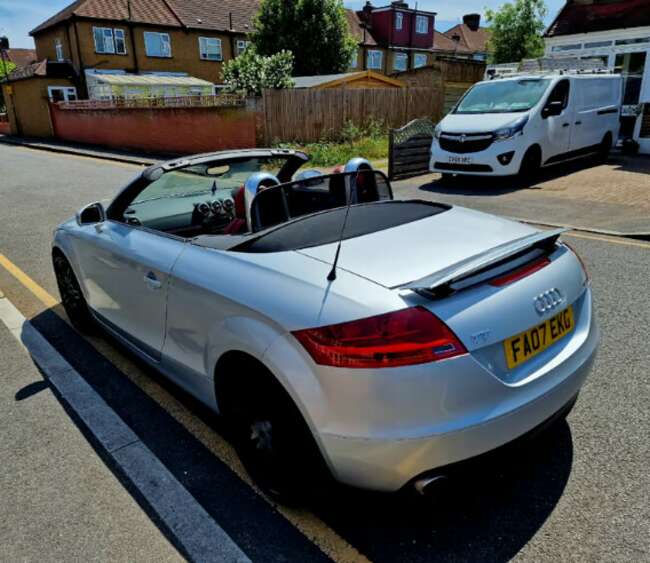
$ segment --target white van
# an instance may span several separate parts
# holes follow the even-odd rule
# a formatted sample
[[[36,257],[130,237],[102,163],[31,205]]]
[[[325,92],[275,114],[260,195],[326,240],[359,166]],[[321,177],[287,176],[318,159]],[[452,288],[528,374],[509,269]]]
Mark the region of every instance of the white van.
[[[530,176],[542,167],[597,153],[605,158],[618,136],[620,111],[622,99],[622,84],[620,75],[588,74],[547,74],[543,75],[520,75],[476,83],[461,99],[454,108],[437,126],[432,144],[430,170],[444,175],[461,174],[503,176],[520,174]]]

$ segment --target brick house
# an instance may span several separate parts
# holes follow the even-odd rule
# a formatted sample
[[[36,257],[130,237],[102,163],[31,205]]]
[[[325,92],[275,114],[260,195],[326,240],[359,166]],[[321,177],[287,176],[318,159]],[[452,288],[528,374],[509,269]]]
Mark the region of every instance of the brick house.
[[[488,51],[489,29],[480,26],[481,19],[480,14],[466,14],[463,18],[463,22],[444,32],[444,36],[453,42],[456,48],[456,55],[483,62],[487,60]]]
[[[407,2],[395,1],[384,7],[375,7],[368,1],[362,10],[356,12],[357,18],[365,37],[370,36],[375,45],[360,45],[359,62],[364,66],[359,70],[371,70],[387,74],[425,66],[431,63],[433,59],[435,12],[424,11],[409,7]]]
[[[252,28],[252,23],[259,6],[258,0],[117,0],[110,2],[102,0],[78,0],[30,31],[35,41],[37,59],[70,63],[77,75],[78,97],[86,97],[93,75],[115,73],[191,76],[215,84],[219,83],[223,63],[242,52],[247,47],[247,35]]]

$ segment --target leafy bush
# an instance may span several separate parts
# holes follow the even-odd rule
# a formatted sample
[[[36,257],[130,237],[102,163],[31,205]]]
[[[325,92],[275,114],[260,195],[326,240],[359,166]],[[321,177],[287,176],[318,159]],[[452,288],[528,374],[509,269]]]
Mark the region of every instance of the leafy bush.
[[[292,79],[293,55],[290,51],[282,51],[270,56],[261,56],[252,45],[239,56],[225,63],[222,74],[222,78],[228,92],[259,96],[264,89],[277,89],[292,88],[294,84]]]
[[[310,163],[315,166],[330,167],[345,163],[355,157],[362,157],[372,161],[387,159],[388,153],[388,136],[387,129],[384,123],[380,121],[371,121],[364,126],[358,126],[349,120],[338,135],[331,135],[316,143],[275,143],[277,148],[290,148],[304,151],[312,157]]]

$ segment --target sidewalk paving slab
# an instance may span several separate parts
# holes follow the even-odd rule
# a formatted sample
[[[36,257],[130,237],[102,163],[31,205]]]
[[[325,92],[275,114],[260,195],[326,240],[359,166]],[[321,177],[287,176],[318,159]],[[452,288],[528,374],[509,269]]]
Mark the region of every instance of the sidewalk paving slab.
[[[61,405],[25,350],[18,344],[4,324],[0,323],[0,355],[2,362],[0,369],[0,457],[2,464],[0,475],[1,506],[0,533],[0,559],[7,561],[83,561],[104,560],[127,561],[183,561],[182,557],[95,452]]]

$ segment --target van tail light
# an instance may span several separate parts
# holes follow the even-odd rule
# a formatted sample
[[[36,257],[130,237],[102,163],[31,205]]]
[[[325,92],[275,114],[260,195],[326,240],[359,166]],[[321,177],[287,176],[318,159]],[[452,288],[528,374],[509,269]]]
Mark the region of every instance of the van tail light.
[[[436,316],[422,307],[415,307],[373,317],[335,325],[297,331],[292,333],[308,352],[317,364],[329,366],[351,368],[387,368],[428,363],[451,358],[466,354],[467,350],[453,332]]]
[[[574,247],[567,242],[563,241],[564,246],[565,246],[575,255],[579,262],[581,266],[585,276],[585,285],[589,284],[591,280],[591,277],[588,269],[584,261],[578,252],[574,248]]]

